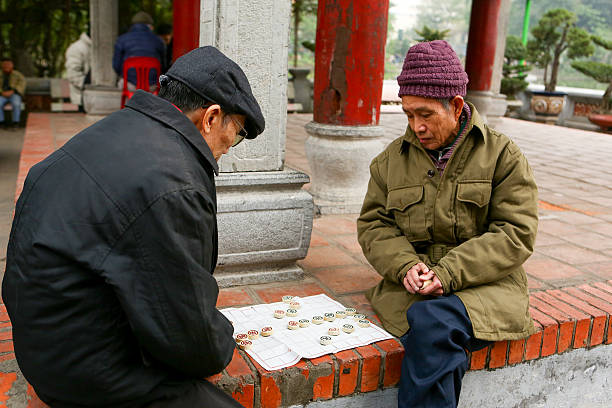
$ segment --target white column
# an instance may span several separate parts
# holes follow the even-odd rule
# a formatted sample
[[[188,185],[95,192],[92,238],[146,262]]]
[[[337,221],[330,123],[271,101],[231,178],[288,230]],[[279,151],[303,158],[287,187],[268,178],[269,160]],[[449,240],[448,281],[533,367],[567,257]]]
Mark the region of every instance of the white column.
[[[88,114],[96,116],[109,114],[120,108],[120,90],[115,86],[116,80],[116,75],[112,67],[112,62],[114,46],[118,33],[118,0],[90,0],[90,21],[92,45],[91,85],[87,86],[84,93],[84,108]]]
[[[301,187],[310,180],[305,173],[284,169],[284,157],[286,133],[287,80],[289,29],[291,3],[287,0],[201,0],[200,46],[213,45],[241,66],[249,80],[254,95],[261,107],[266,123],[265,131],[254,140],[246,140],[220,160],[221,176],[217,178],[219,235],[219,264],[215,275],[221,286],[289,279],[294,279],[303,273],[294,261],[305,257],[309,246],[313,215],[312,197]]]

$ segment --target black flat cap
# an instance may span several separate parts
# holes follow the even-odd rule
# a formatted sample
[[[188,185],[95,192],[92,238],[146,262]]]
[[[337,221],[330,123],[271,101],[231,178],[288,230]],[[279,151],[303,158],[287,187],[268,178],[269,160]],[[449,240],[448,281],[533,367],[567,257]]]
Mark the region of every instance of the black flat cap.
[[[183,83],[196,93],[206,100],[219,104],[226,113],[242,114],[246,116],[245,128],[248,133],[247,139],[252,139],[264,131],[265,121],[258,103],[253,95],[248,79],[240,67],[216,48],[211,46],[205,46],[193,50],[177,59],[165,75]]]

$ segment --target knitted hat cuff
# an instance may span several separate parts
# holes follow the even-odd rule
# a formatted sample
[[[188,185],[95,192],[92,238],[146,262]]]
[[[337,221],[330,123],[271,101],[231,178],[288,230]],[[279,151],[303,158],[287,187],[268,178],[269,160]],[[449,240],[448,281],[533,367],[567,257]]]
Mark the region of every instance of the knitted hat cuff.
[[[445,98],[451,98],[458,95],[465,96],[467,91],[467,87],[466,84],[453,86],[425,85],[426,84],[408,84],[404,85],[400,85],[398,96],[410,95],[423,97],[440,99]]]

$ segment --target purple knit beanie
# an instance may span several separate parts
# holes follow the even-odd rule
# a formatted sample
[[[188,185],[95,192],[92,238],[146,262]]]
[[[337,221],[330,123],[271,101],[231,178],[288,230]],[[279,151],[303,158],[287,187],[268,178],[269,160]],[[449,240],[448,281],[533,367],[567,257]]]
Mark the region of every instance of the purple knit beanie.
[[[405,58],[401,74],[396,78],[400,87],[398,96],[410,95],[431,98],[450,98],[458,95],[465,96],[468,77],[458,57],[450,45],[445,40],[435,40],[435,41],[419,43],[409,49]]]

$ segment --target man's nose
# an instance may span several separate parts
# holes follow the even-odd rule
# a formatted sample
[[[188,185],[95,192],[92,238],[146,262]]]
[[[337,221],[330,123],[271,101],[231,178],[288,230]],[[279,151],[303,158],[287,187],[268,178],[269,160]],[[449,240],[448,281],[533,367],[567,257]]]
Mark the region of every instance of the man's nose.
[[[422,121],[417,118],[415,118],[415,131],[418,133],[422,133],[426,131],[427,129],[423,121]]]

